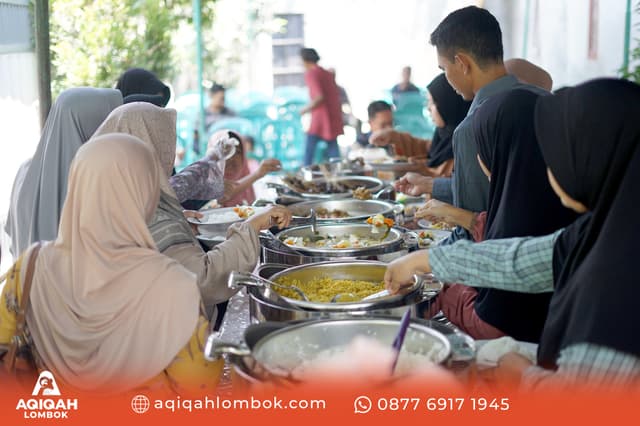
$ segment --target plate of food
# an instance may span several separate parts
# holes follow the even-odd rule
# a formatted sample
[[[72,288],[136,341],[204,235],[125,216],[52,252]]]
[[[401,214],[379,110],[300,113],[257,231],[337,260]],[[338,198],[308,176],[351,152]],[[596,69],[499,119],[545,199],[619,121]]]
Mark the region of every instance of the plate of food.
[[[437,245],[445,239],[449,237],[451,233],[450,231],[446,231],[434,229],[424,229],[426,230],[415,231],[418,239],[418,244],[420,248],[428,248]]]
[[[231,224],[242,221],[250,217],[256,213],[263,210],[265,207],[241,206],[220,208],[215,209],[201,210],[203,217],[199,219],[197,218],[187,218],[188,222],[197,225],[200,233],[211,236],[226,232],[226,231]]]
[[[408,161],[406,157],[391,157],[384,160],[379,160],[375,162],[367,163],[371,168],[376,171],[382,171],[405,172],[414,171],[420,168],[420,164],[412,163]]]
[[[418,226],[424,229],[440,230],[447,231],[452,231],[456,226],[440,221],[431,221],[424,219],[418,220]]]

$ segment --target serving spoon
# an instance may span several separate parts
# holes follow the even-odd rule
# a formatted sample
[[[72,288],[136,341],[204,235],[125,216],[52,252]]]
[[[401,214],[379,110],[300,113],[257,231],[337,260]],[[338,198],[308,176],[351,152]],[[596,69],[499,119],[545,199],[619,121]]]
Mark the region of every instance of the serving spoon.
[[[240,285],[258,287],[267,287],[273,290],[274,287],[285,289],[293,291],[301,297],[303,301],[309,302],[309,300],[305,293],[297,286],[281,284],[267,279],[252,273],[242,273],[237,271],[233,271],[229,278],[228,284],[229,288],[234,289]]]

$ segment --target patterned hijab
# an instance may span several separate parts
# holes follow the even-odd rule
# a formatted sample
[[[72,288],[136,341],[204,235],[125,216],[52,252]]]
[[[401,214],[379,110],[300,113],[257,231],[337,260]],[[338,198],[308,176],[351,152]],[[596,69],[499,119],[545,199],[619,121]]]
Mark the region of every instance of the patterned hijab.
[[[96,132],[96,136],[111,133],[124,133],[138,137],[158,154],[162,171],[160,182],[161,193],[158,207],[149,225],[150,230],[158,249],[162,252],[172,245],[187,243],[197,243],[189,225],[183,215],[181,206],[168,180],[174,164],[176,144],[176,110],[163,108],[145,102],[136,102],[124,105],[114,110]]]

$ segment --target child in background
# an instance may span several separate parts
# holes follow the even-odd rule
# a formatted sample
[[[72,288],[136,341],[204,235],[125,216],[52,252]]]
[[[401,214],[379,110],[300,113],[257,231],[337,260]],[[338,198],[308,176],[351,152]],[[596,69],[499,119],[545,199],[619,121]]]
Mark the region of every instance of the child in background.
[[[250,204],[254,202],[256,198],[253,188],[253,184],[258,180],[267,174],[281,169],[281,164],[279,160],[275,159],[265,159],[252,171],[250,166],[250,162],[245,155],[245,143],[241,143],[236,146],[236,151],[234,155],[226,161],[224,178],[226,183],[229,183],[233,187],[232,193],[236,195],[229,199],[223,200],[223,207],[232,207],[237,205]],[[242,138],[234,132],[228,132],[242,142],[247,138]]]
[[[243,148],[245,152],[245,155],[250,173],[257,171],[259,167],[259,163],[255,157],[254,151],[255,147],[255,139],[251,136],[243,136],[242,139]]]

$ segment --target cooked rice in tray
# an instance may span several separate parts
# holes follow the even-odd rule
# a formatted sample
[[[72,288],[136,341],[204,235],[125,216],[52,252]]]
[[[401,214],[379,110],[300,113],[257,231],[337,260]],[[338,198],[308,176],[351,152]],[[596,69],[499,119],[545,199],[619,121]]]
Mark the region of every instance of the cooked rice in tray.
[[[303,281],[286,277],[282,277],[275,280],[279,284],[299,287],[311,302],[322,302],[326,303],[330,302],[332,298],[338,294],[345,294],[345,296],[341,296],[339,302],[348,302],[359,301],[365,297],[385,289],[382,281],[377,283],[368,281],[348,280],[345,279],[339,280],[326,277],[314,277],[313,279]],[[301,300],[299,294],[292,290],[280,288],[274,288],[280,295],[292,299]],[[346,296],[347,292],[353,294],[354,298]]]

